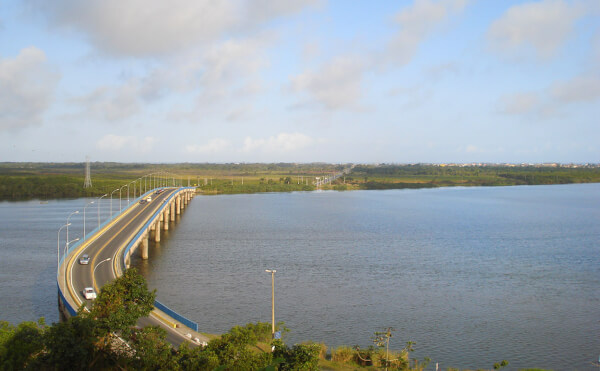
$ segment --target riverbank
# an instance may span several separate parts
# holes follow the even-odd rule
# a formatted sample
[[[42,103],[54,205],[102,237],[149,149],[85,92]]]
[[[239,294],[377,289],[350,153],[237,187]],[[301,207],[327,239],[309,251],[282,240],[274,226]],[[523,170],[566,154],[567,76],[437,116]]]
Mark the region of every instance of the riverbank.
[[[0,200],[57,199],[87,197],[98,197],[116,192],[135,194],[157,184],[196,186],[201,194],[239,194],[273,192],[316,191],[315,180],[331,176],[351,167],[350,171],[333,182],[322,185],[317,189],[342,191],[359,190],[406,189],[466,186],[495,186],[600,183],[600,168],[596,165],[529,165],[525,166],[491,165],[372,165],[306,164],[142,164],[98,163],[91,164],[92,187],[84,188],[84,163],[0,163]]]

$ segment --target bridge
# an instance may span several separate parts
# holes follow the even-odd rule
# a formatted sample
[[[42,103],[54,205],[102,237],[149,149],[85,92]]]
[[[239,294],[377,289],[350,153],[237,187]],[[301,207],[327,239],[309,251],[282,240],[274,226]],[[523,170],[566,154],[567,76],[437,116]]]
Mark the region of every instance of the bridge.
[[[86,299],[83,294],[84,287],[93,287],[97,294],[103,285],[114,280],[130,267],[132,254],[138,250],[143,260],[149,258],[149,240],[160,241],[162,230],[167,230],[176,220],[176,215],[180,214],[192,199],[195,193],[195,187],[158,187],[150,190],[141,195],[115,216],[111,215],[109,219],[95,229],[85,235],[83,239],[72,245],[58,262],[57,279],[59,310],[65,318],[76,315],[78,309],[83,303],[87,309],[91,306],[91,301]],[[148,317],[142,318],[137,322],[140,327],[157,325],[167,330],[167,340],[174,346],[178,347],[182,342],[187,341],[192,345],[199,345],[209,340],[198,332],[198,324],[180,315],[162,303],[155,301],[155,308]],[[89,256],[89,264],[80,264],[79,260],[84,254]]]

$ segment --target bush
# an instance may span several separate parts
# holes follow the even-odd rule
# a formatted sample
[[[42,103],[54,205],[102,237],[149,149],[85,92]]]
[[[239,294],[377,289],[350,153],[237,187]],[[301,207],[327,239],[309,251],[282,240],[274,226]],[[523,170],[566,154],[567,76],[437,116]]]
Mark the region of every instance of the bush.
[[[333,352],[332,353],[332,361],[340,363],[346,363],[354,360],[356,355],[356,351],[350,347],[346,346],[341,346],[331,351]]]

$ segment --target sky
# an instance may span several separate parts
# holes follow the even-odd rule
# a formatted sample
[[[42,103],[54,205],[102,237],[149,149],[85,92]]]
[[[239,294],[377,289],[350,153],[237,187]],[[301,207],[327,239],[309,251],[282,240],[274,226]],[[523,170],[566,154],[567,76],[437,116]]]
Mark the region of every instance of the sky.
[[[83,162],[88,155],[92,161],[171,163],[276,162],[383,163],[512,162],[600,163],[600,0],[493,1],[489,0],[340,1],[314,0],[169,0],[0,0],[0,162]]]

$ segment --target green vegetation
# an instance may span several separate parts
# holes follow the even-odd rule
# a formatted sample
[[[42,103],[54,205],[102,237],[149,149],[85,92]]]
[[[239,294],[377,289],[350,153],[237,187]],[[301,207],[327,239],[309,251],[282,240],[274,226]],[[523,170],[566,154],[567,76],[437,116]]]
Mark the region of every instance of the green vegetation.
[[[210,341],[206,347],[193,347],[184,343],[178,350],[172,348],[166,340],[166,332],[158,327],[136,328],[135,324],[140,317],[147,316],[152,309],[155,293],[148,291],[145,279],[133,269],[128,269],[123,276],[103,287],[88,313],[82,305],[77,315],[64,322],[48,326],[43,321],[22,323],[15,327],[6,322],[0,322],[0,370],[53,370],[76,369],[105,370],[121,369],[170,370],[256,370],[263,369],[296,370],[317,370],[321,345],[312,343],[297,345],[290,348],[278,340],[274,342],[275,351],[271,353],[271,324],[260,323],[234,327],[227,333]]]
[[[373,166],[361,165],[354,167],[351,173],[346,178],[346,183],[357,189],[386,189],[409,188],[425,188],[451,186],[496,186],[529,185],[584,183],[600,182],[600,168],[589,166],[585,167],[519,166],[461,166],[415,165],[383,165]]]
[[[77,316],[70,318],[64,322],[46,325],[43,319],[36,322],[24,322],[16,326],[0,320],[0,370],[60,370],[69,369],[108,370],[266,370],[294,371],[307,370],[382,370],[422,371],[428,367],[429,359],[421,361],[410,358],[414,343],[409,341],[401,351],[388,350],[393,329],[389,328],[382,332],[376,332],[372,339],[374,344],[366,349],[343,347],[332,349],[329,356],[325,344],[309,342],[288,347],[280,340],[271,340],[271,325],[266,322],[233,327],[230,331],[220,336],[212,336],[207,345],[195,347],[185,342],[176,350],[166,341],[166,332],[159,327],[136,328],[137,319],[150,314],[156,291],[149,291],[144,278],[134,269],[128,269],[124,275],[103,287],[88,312],[82,304]],[[506,360],[494,365],[494,370],[509,365]],[[284,333],[288,331],[280,322],[276,328]]]
[[[271,164],[141,164],[91,163],[92,187],[84,190],[84,163],[0,163],[0,200],[6,200],[95,197],[110,193],[129,183],[129,195],[134,196],[134,185],[138,196],[141,188],[150,187],[149,178],[139,179],[151,173],[168,173],[169,183],[197,186],[199,193],[210,194],[309,191],[315,190],[314,177],[330,176],[350,167],[347,165],[323,164],[289,164],[285,163]],[[339,178],[332,184],[323,185],[322,189],[342,191],[362,189],[366,190],[443,187],[450,186],[499,186],[582,183],[600,182],[600,167],[594,166],[569,167],[549,166],[497,166],[388,165],[359,165],[352,168],[351,172]],[[122,189],[123,195],[128,191],[126,187]]]

